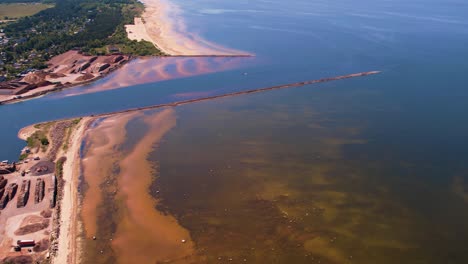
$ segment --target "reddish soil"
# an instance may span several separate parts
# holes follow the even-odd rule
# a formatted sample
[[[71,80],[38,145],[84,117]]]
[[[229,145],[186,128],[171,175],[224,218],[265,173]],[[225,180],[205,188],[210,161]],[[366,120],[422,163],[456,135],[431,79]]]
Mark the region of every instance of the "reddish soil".
[[[28,234],[36,232],[44,229],[48,227],[49,225],[50,220],[49,219],[45,219],[39,216],[35,215],[30,215],[26,217],[25,217],[22,222],[20,228],[14,232],[14,234],[19,236]]]
[[[12,81],[0,83],[0,101],[6,101],[15,100],[27,97],[36,96],[46,92],[62,88],[65,86],[74,85],[93,80],[109,73],[128,61],[130,57],[126,55],[117,54],[101,56],[92,56],[86,55],[74,50],[72,50],[54,57],[48,62],[49,67],[47,69],[29,73],[22,78]]]

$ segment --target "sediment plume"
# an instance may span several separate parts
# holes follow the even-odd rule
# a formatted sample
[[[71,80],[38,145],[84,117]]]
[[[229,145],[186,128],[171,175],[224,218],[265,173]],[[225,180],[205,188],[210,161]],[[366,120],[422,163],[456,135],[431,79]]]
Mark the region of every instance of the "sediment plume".
[[[175,113],[173,109],[166,109],[160,112],[145,117],[144,121],[149,127],[148,131],[132,150],[120,163],[120,172],[118,176],[118,182],[119,190],[116,197],[123,204],[117,225],[117,230],[112,245],[119,263],[155,263],[171,262],[190,257],[193,253],[193,243],[190,238],[189,232],[181,226],[173,216],[164,214],[156,209],[157,202],[148,191],[154,179],[154,167],[147,159],[149,153],[153,151],[153,147],[176,123]]]
[[[98,232],[99,207],[103,207],[102,186],[116,177],[115,196],[117,202],[114,206],[118,207],[118,217],[115,225],[117,229],[111,243],[116,259],[121,263],[146,263],[172,261],[190,259],[194,251],[194,245],[187,230],[182,227],[173,216],[163,214],[156,209],[158,202],[149,194],[148,190],[154,179],[154,167],[147,159],[154,146],[177,123],[173,109],[166,109],[154,114],[141,112],[145,110],[175,106],[221,98],[280,89],[292,88],[312,84],[378,74],[378,70],[308,81],[210,96],[158,105],[93,116],[94,124],[86,135],[87,148],[82,160],[83,178],[86,183],[86,191],[83,197],[81,212],[85,237],[89,239],[94,237]],[[147,132],[124,157],[118,147],[125,143],[127,122],[140,116],[148,128]]]
[[[87,140],[89,145],[87,153],[85,153],[85,157],[82,161],[83,175],[87,188],[83,198],[81,212],[81,216],[83,221],[83,225],[86,237],[90,238],[96,235],[97,231],[97,209],[102,202],[102,195],[100,187],[112,173],[115,165],[121,157],[119,152],[114,149],[125,141],[126,131],[125,127],[128,121],[136,116],[137,113],[123,115],[115,116],[106,119],[99,123],[99,129],[93,129],[93,133],[88,135]]]

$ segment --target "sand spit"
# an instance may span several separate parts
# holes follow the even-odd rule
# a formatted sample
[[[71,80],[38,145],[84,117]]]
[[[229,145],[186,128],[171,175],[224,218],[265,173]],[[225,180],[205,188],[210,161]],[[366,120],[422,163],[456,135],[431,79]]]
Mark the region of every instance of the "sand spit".
[[[149,188],[154,178],[154,170],[152,164],[146,160],[154,145],[176,124],[174,109],[166,109],[161,112],[147,116],[144,120],[149,127],[148,131],[135,147],[121,162],[118,184],[120,188],[117,197],[124,205],[112,245],[119,263],[160,263],[184,259],[192,255],[193,247],[188,231],[179,225],[176,219],[172,216],[163,214],[155,209],[157,202],[149,193]]]
[[[136,40],[146,40],[150,41],[162,51],[167,54],[172,55],[248,55],[248,53],[227,48],[208,41],[195,34],[188,31],[180,10],[176,5],[165,0],[140,0],[146,7],[141,19],[136,19],[134,25],[127,26],[128,38]]]

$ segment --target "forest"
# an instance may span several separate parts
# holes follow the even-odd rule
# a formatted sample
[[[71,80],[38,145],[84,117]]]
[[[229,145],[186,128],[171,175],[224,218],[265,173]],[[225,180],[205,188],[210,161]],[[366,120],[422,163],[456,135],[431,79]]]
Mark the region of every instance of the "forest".
[[[143,10],[143,5],[135,0],[61,0],[55,2],[55,6],[28,17],[21,18],[14,22],[6,25],[3,29],[7,43],[0,44],[0,55],[4,65],[0,65],[0,74],[10,78],[28,69],[44,68],[47,60],[51,57],[65,52],[71,49],[77,49],[90,54],[104,54],[113,52],[117,49],[123,53],[135,55],[163,55],[152,43],[144,41],[133,41],[127,38],[124,25],[133,23],[134,17],[140,15]]]

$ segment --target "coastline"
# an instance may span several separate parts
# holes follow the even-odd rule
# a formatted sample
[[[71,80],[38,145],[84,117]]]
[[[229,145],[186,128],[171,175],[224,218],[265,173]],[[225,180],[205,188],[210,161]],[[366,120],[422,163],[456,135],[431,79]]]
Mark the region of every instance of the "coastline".
[[[166,57],[185,58],[189,57],[198,58],[208,57],[217,58],[236,58],[234,57],[246,58],[255,56],[249,53],[224,47],[215,43],[209,41],[195,34],[188,31],[184,19],[181,15],[181,11],[178,6],[165,0],[141,0],[145,8],[140,17],[136,17],[133,25],[126,25],[127,37],[132,40],[145,40],[150,42],[168,56],[152,56],[155,57]],[[91,75],[88,68],[85,72],[80,69],[84,63],[78,64],[73,72],[76,76],[66,75],[60,78],[65,79],[54,85],[55,80],[53,77],[47,85],[39,84],[38,87],[29,90],[28,87],[37,83],[43,83],[50,79],[44,79],[37,81],[37,75],[55,74],[60,71],[69,66],[59,65],[51,63],[59,57],[67,57],[66,53],[72,53],[71,49],[70,51],[52,58],[49,62],[51,65],[48,70],[29,74],[24,78],[16,80],[15,82],[24,82],[25,79],[36,79],[36,83],[26,82],[21,89],[28,89],[27,91],[21,94],[0,94],[0,105],[15,103],[39,97],[69,88],[88,84],[103,78],[112,72],[118,70],[129,62],[140,57],[126,54],[118,54],[95,56],[90,59],[90,63],[97,58],[101,60],[107,56],[124,56],[123,60],[111,65],[107,70],[96,72]],[[75,67],[76,59],[71,66]],[[71,82],[68,80],[72,78],[76,79]],[[7,81],[1,84],[8,85]],[[77,77],[83,78],[77,81]],[[8,89],[1,89],[7,92]]]
[[[78,234],[79,228],[78,216],[79,204],[78,187],[80,171],[80,167],[79,165],[81,144],[85,135],[85,132],[94,119],[89,117],[83,119],[80,123],[80,127],[74,130],[70,138],[71,144],[69,149],[63,154],[66,159],[63,169],[63,182],[62,199],[58,203],[60,207],[59,223],[58,230],[59,235],[58,239],[56,256],[52,259],[52,263],[79,263],[80,251]]]
[[[86,253],[81,260],[85,262],[137,263],[168,262],[187,258],[193,254],[193,245],[188,230],[182,227],[174,217],[155,209],[158,203],[158,199],[152,196],[149,190],[157,174],[153,164],[147,160],[148,155],[154,150],[154,146],[159,142],[166,133],[176,125],[175,109],[167,108],[160,111],[150,111],[119,114],[98,118],[91,128],[86,131],[86,145],[81,159],[74,162],[82,164],[82,182],[85,186],[83,192],[78,193],[83,207],[77,211],[83,228],[78,231],[83,242],[81,246]],[[136,121],[141,122],[148,126],[143,135],[129,146],[128,124]]]
[[[85,133],[89,126],[95,119],[91,117],[87,117],[79,119],[67,119],[35,124],[22,128],[18,133],[19,138],[26,141],[32,134],[46,126],[51,127],[46,136],[54,142],[54,134],[58,124],[63,123],[73,123],[74,120],[80,120],[73,126],[69,127],[69,137],[64,137],[61,141],[52,143],[59,143],[59,149],[54,158],[44,157],[46,161],[48,158],[58,166],[62,166],[62,173],[56,172],[58,188],[56,195],[56,204],[52,214],[51,232],[49,239],[50,242],[47,255],[50,259],[51,263],[79,263],[80,253],[80,239],[77,235],[80,229],[78,218],[78,212],[80,205],[78,191],[79,177],[81,172],[80,165],[80,151]]]
[[[253,56],[246,52],[225,47],[207,40],[198,35],[188,31],[182,12],[177,5],[166,0],[139,0],[144,4],[145,8],[140,18],[135,18],[135,25],[131,25],[131,27],[127,27],[127,32],[130,39],[138,40],[143,39],[151,42],[159,49],[165,53],[172,56]]]
[[[80,253],[83,248],[82,244],[94,239],[97,228],[89,225],[93,220],[93,208],[88,208],[87,214],[92,217],[87,219],[80,215],[86,208],[80,206],[86,202],[80,200],[79,188],[80,176],[88,170],[95,171],[104,159],[110,157],[114,145],[118,145],[126,135],[117,136],[114,141],[110,139],[118,134],[114,128],[123,129],[131,118],[141,118],[141,111],[162,109],[161,116],[157,113],[154,120],[158,120],[166,115],[168,123],[156,121],[156,124],[167,124],[165,130],[154,124],[149,117],[144,119],[151,131],[161,131],[154,134],[149,133],[144,141],[157,142],[163,134],[176,124],[171,110],[176,106],[205,101],[274,90],[298,87],[306,85],[350,78],[362,77],[380,73],[375,71],[347,75],[264,88],[250,90],[221,95],[209,96],[166,104],[95,115],[78,118],[52,121],[29,126],[22,129],[18,132],[18,137],[25,140],[40,128],[49,127],[49,137],[53,143],[63,147],[66,143],[68,148],[62,147],[54,156],[53,161],[58,163],[60,159],[65,159],[63,170],[63,177],[58,176],[60,182],[58,193],[57,207],[54,214],[58,219],[53,221],[50,252],[52,259],[52,263],[79,263]],[[81,154],[83,139],[89,134],[94,134],[93,130],[89,129],[93,122],[102,118],[109,121],[107,126],[114,132],[106,134],[109,138],[103,142],[110,145],[101,157],[101,161],[94,161],[95,166],[87,167],[91,157],[82,158]],[[141,153],[137,153],[130,161],[118,155],[116,157],[123,169],[116,177],[125,177],[126,173],[134,170],[127,162],[134,163],[139,160],[145,160],[144,156],[151,150],[143,147],[147,145],[140,145],[145,150]],[[64,137],[58,142],[54,138],[53,134],[58,124],[78,120],[68,137]],[[190,242],[188,233],[179,229],[173,220],[154,215],[155,219],[160,219],[161,223],[173,224],[173,230],[177,230],[178,236],[188,240],[184,250],[184,255],[191,255],[191,250],[187,251]],[[172,242],[160,240],[161,246],[165,245],[171,248],[178,248],[181,244]],[[146,177],[146,186],[149,182],[147,180],[151,177],[140,171],[136,174]],[[83,230],[91,230],[83,239],[81,236]],[[115,244],[119,247],[123,247],[116,236]],[[98,179],[94,186],[100,186],[103,181]],[[145,201],[152,203],[148,197],[140,197]],[[119,195],[121,200],[131,194]],[[142,186],[134,186],[141,190],[147,188]],[[133,240],[132,236],[124,235],[128,239]],[[121,185],[119,180],[120,189],[126,185]],[[131,229],[126,228],[123,234]],[[140,209],[135,208],[137,213]],[[142,193],[140,190],[135,193]],[[97,188],[95,192],[100,192]],[[129,219],[134,219],[128,215]],[[102,125],[99,129],[103,130]]]
[[[188,231],[178,224],[174,217],[153,209],[158,202],[147,191],[153,180],[152,165],[146,161],[146,157],[153,149],[153,145],[160,141],[162,136],[175,125],[176,120],[173,109],[169,108],[143,116],[140,112],[128,113],[118,113],[102,117],[95,116],[83,118],[80,123],[74,130],[69,139],[71,147],[57,155],[66,158],[63,169],[63,180],[62,197],[58,202],[58,220],[52,228],[57,230],[58,237],[55,252],[53,243],[50,250],[51,256],[51,263],[65,263],[72,264],[79,263],[88,256],[82,255],[82,251],[90,244],[94,249],[98,240],[119,252],[119,259],[126,259],[118,263],[127,263],[135,258],[134,252],[138,250],[141,254],[136,258],[145,262],[155,258],[159,261],[177,260],[189,257],[193,254],[194,246]],[[120,204],[124,213],[116,222],[119,230],[108,239],[101,233],[98,218],[98,209],[104,201],[102,196],[109,192],[116,193],[116,204]],[[122,145],[126,138],[126,127],[129,121],[140,117],[150,128],[135,148],[130,154],[123,156],[115,148]],[[93,148],[82,158],[82,145],[86,137]],[[129,248],[127,244],[148,232],[153,234]],[[34,131],[34,125],[21,129],[19,134],[26,135]],[[121,171],[115,175],[113,170],[116,163],[121,167]],[[117,181],[113,184],[108,187],[101,187],[107,181]],[[83,193],[79,187],[83,180],[87,187]],[[91,128],[92,124],[101,119],[104,121]],[[158,244],[158,250],[148,250]],[[137,180],[133,179],[135,175],[140,175]],[[140,165],[135,167],[135,162]]]
[[[8,98],[2,99],[2,97],[8,97],[5,95],[0,95],[0,105],[3,105],[17,103],[41,97],[50,94],[62,91],[68,89],[91,84],[104,78],[113,73],[117,73],[124,76],[125,72],[120,73],[123,67],[127,66],[132,62],[138,59],[142,59],[155,58],[163,60],[166,59],[175,59],[174,64],[177,67],[184,64],[184,60],[210,59],[214,60],[233,59],[240,59],[235,62],[241,64],[239,60],[244,59],[251,58],[253,55],[196,55],[192,56],[178,55],[172,56],[130,56],[128,60],[111,69],[106,73],[89,80],[71,84],[63,84],[49,88],[45,87],[40,87],[39,91],[33,90],[25,94],[21,95],[21,98],[14,98],[14,95],[9,95]],[[166,77],[167,73],[165,73],[160,76],[151,75],[152,79],[146,81],[146,80],[139,79],[133,83],[129,81],[125,81],[119,80],[119,85],[124,84],[123,86],[108,87],[106,84],[97,87],[84,93],[90,93],[114,89],[151,82],[162,81],[170,79]],[[180,76],[173,76],[174,79],[194,76],[213,72],[229,70],[239,67],[232,62],[221,65],[216,62],[217,67],[209,69],[200,68],[198,72],[189,73],[185,72],[181,73]],[[149,71],[146,67],[143,72],[148,73]],[[155,70],[159,70],[163,67],[156,67]]]
[[[41,97],[48,94],[58,92],[66,89],[75,87],[92,83],[101,79],[107,76],[113,72],[118,70],[125,65],[138,57],[134,56],[129,56],[127,60],[120,64],[115,67],[110,68],[108,72],[104,74],[95,77],[91,79],[75,83],[65,84],[61,84],[54,87],[49,88],[45,87],[40,87],[44,89],[37,91],[32,90],[24,94],[19,98],[14,98],[17,96],[11,95],[10,98],[0,99],[0,105],[10,104],[17,103],[25,101],[32,99]]]

